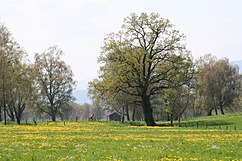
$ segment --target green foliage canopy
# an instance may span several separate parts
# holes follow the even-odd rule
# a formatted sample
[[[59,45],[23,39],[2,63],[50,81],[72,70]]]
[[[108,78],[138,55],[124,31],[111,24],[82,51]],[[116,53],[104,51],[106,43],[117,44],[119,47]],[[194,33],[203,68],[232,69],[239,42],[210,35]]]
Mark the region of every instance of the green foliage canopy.
[[[147,125],[156,125],[153,119],[152,112],[152,108],[149,100],[154,96],[162,94],[164,88],[168,88],[169,86],[173,86],[176,82],[189,79],[190,75],[187,75],[188,69],[192,66],[192,62],[189,51],[188,51],[183,43],[185,36],[179,33],[167,19],[160,18],[159,14],[153,13],[149,15],[143,12],[140,16],[133,14],[124,19],[124,23],[120,31],[116,33],[111,33],[104,41],[104,45],[102,48],[102,53],[98,60],[101,63],[99,80],[96,80],[90,84],[91,93],[104,95],[111,92],[112,93],[122,92],[134,96],[138,97],[142,106],[145,119]]]

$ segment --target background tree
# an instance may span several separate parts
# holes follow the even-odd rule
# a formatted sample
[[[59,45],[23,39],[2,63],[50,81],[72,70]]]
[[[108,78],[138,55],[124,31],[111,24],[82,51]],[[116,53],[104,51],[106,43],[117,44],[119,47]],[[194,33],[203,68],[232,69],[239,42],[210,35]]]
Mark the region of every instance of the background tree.
[[[132,100],[128,99],[132,97],[129,97],[129,95],[119,92],[121,93],[113,94],[111,95],[113,96],[108,96],[102,99],[107,102],[105,103],[109,106],[113,108],[112,109],[121,115],[122,115],[122,122],[124,121],[124,117],[126,116],[128,121],[130,121],[129,109],[130,103],[131,105],[131,101]]]
[[[183,69],[179,68],[186,64],[187,59],[190,59],[187,51],[185,47],[182,43],[185,37],[179,33],[167,19],[160,18],[158,14],[153,13],[149,15],[143,12],[140,16],[133,14],[129,17],[125,18],[121,31],[115,34],[110,34],[105,40],[104,46],[102,49],[102,54],[99,59],[103,66],[100,69],[100,80],[105,89],[111,89],[117,92],[122,92],[130,95],[139,97],[142,107],[145,121],[147,125],[155,125],[151,103],[152,96],[161,95],[163,89],[168,87],[168,82]],[[179,63],[179,67],[175,65]]]
[[[66,111],[66,113],[64,113],[65,120],[68,120],[77,121],[81,119],[82,110],[81,109],[81,105],[77,103],[73,102],[70,103],[71,108]]]
[[[115,111],[121,115],[122,115],[122,121],[124,121],[125,117],[129,122],[131,119],[131,112],[132,114],[132,120],[134,120],[135,110],[137,99],[135,96],[132,96],[123,92],[118,92],[115,90],[110,89],[106,89],[104,88],[106,87],[102,86],[102,82],[97,82],[100,80],[93,80],[95,81],[89,83],[89,94],[92,98],[93,100],[93,104],[100,108],[108,110],[110,112],[111,112]],[[95,88],[92,87],[96,86],[95,87]]]
[[[66,65],[64,61],[61,60],[61,56],[63,55],[63,52],[55,46],[48,49],[39,55],[38,52],[35,56],[35,69],[37,81],[37,90],[38,94],[37,101],[37,105],[39,109],[44,112],[51,116],[52,121],[56,121],[56,116],[61,116],[62,112],[61,110],[65,108],[69,107],[69,102],[73,100],[72,92],[74,88],[75,83],[73,80],[73,74],[69,66]]]
[[[11,34],[7,28],[1,24],[0,25],[0,78],[0,87],[1,91],[0,96],[0,120],[2,120],[2,108],[3,110],[4,118],[4,122],[6,125],[7,114],[11,119],[11,120],[15,121],[16,116],[19,124],[19,122],[18,118],[20,117],[20,113],[22,113],[24,109],[22,109],[18,116],[16,113],[18,111],[14,111],[14,106],[13,102],[16,103],[16,99],[17,98],[12,95],[17,92],[18,88],[16,87],[22,87],[21,83],[17,79],[20,74],[21,76],[21,71],[23,71],[23,64],[25,60],[26,56],[26,54],[20,46],[14,40],[11,36]]]
[[[17,73],[14,73],[15,80],[13,83],[13,87],[11,91],[9,103],[8,108],[9,114],[13,114],[14,120],[16,119],[17,123],[20,124],[22,116],[23,113],[26,107],[30,107],[34,89],[33,88],[33,82],[34,78],[33,77],[32,70],[28,64],[21,64],[17,67],[15,67],[15,72]]]
[[[169,120],[171,121],[171,125],[173,126],[173,122],[174,120],[178,120],[178,126],[181,126],[181,119],[184,112],[189,109],[190,110],[192,109],[188,107],[192,107],[194,104],[194,98],[192,90],[191,92],[191,87],[188,83],[188,85],[184,85],[176,88],[172,88],[166,89],[164,97],[166,104],[166,110],[169,116]]]
[[[213,110],[217,116],[219,111],[223,114],[225,113],[224,108],[228,108],[227,109],[231,108],[235,98],[238,98],[239,94],[240,79],[238,67],[230,64],[228,58],[218,59],[210,54],[211,55],[206,55],[199,60],[199,67],[198,82],[197,89],[203,99],[205,107],[207,111],[207,115],[212,115]]]

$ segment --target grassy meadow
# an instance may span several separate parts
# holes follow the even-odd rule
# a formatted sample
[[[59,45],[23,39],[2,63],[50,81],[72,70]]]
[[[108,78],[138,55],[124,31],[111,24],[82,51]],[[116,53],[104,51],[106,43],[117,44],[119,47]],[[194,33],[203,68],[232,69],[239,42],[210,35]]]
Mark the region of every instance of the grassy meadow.
[[[242,160],[242,125],[242,115],[238,114],[236,115],[222,116],[218,118],[214,117],[189,120],[187,122],[205,122],[210,123],[211,127],[181,127],[158,127],[134,126],[113,122],[65,122],[67,123],[59,122],[53,123],[40,122],[36,125],[18,125],[12,124],[5,126],[1,123],[0,128],[0,160],[44,161],[91,160],[89,161],[100,160],[150,160],[171,161],[175,160],[179,161],[192,160],[211,160],[215,161],[224,160]],[[236,124],[238,129],[228,128],[223,128],[222,123],[227,126],[228,124],[232,127]],[[213,128],[213,124],[220,123],[221,128]]]

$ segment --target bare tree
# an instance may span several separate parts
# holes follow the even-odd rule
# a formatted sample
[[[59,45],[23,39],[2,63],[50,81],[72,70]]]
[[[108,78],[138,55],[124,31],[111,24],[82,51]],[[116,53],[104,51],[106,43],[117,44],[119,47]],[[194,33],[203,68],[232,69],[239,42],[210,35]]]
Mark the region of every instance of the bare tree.
[[[55,46],[54,46],[47,49],[47,50],[40,54],[37,53],[35,56],[35,69],[37,81],[37,91],[38,95],[37,100],[37,106],[44,112],[51,116],[52,121],[56,121],[56,117],[62,113],[61,110],[69,106],[69,102],[73,100],[72,92],[76,83],[73,79],[73,74],[71,70],[70,66],[66,65],[64,61],[61,60],[61,56],[63,55],[63,52]]]

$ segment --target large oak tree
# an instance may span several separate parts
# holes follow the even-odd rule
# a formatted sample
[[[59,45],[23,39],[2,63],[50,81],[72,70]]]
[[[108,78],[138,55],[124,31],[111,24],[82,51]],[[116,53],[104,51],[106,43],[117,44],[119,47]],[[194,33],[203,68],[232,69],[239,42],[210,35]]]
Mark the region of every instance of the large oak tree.
[[[120,92],[137,97],[142,107],[145,121],[148,126],[157,125],[154,121],[151,102],[152,98],[162,94],[164,88],[168,88],[172,81],[177,81],[176,78],[182,79],[186,79],[184,73],[188,70],[183,70],[193,64],[183,42],[185,36],[179,33],[171,23],[166,19],[161,18],[158,14],[153,13],[149,15],[145,13],[139,14],[141,15],[133,14],[124,19],[124,23],[120,31],[116,33],[109,34],[105,40],[102,49],[102,53],[99,59],[102,66],[100,68],[100,75],[98,79],[90,83],[90,90],[97,95],[104,95],[110,92],[114,94]],[[180,79],[179,82],[183,82]],[[178,77],[177,75],[182,75]]]

